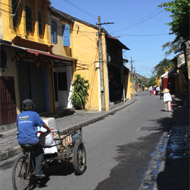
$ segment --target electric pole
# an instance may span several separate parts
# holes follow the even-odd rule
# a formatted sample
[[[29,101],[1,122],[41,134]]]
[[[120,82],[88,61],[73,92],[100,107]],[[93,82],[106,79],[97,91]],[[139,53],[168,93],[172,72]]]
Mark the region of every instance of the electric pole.
[[[101,25],[106,24],[114,24],[112,23],[101,23],[101,19],[99,15],[98,17],[98,25],[97,23],[98,27],[98,38],[99,52],[99,56],[100,72],[100,85],[101,101],[101,110],[104,111],[105,111],[105,94],[104,79],[104,74],[103,59],[102,44],[102,36]]]
[[[98,28],[99,26],[98,34],[99,50],[99,56],[100,72],[100,85],[101,101],[101,110],[104,111],[105,111],[105,96],[104,83],[104,79],[103,64],[103,60],[102,45],[102,40],[101,25],[100,16],[98,16]]]

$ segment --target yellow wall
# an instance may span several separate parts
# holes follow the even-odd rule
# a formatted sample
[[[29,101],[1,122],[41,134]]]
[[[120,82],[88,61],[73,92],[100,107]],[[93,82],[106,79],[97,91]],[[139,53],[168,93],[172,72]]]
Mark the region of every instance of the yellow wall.
[[[63,46],[63,40],[62,29],[63,23],[64,25],[69,24],[71,29],[70,29],[72,32],[72,25],[70,25],[67,21],[63,21],[63,19],[60,20],[59,17],[56,17],[52,15],[51,14],[49,23],[51,23],[52,20],[56,21],[57,25],[57,44],[54,44],[52,41],[51,44],[53,45],[52,52],[53,53],[57,55],[66,56],[71,56],[70,46],[67,47]],[[51,35],[50,36],[51,38]]]
[[[156,85],[160,87],[161,83],[161,77],[157,77],[159,78],[156,78]]]
[[[73,77],[75,74],[79,74],[86,79],[89,80],[90,87],[89,90],[89,95],[88,102],[86,106],[87,111],[88,110],[96,110],[101,111],[100,89],[100,79],[99,68],[96,68],[95,65],[96,62],[99,62],[99,52],[97,40],[98,40],[97,31],[98,33],[97,29],[88,26],[76,21],[74,24],[73,28],[73,32],[71,38],[71,42],[72,56],[77,59],[77,61],[75,71]],[[105,95],[106,99],[105,97],[106,110],[110,109],[109,108],[108,101],[108,91],[107,70],[105,48],[105,39],[103,36],[102,41],[103,47],[104,73]],[[74,77],[73,80],[75,79]]]
[[[50,27],[48,23],[48,9],[49,3],[45,2],[42,0],[24,0],[20,1],[20,3],[18,7],[18,27],[14,27],[13,25],[12,8],[12,0],[1,0],[0,7],[1,11],[0,16],[0,21],[2,26],[0,30],[0,37],[4,40],[9,41],[11,42],[16,36],[20,36],[23,39],[30,40],[36,42],[42,43],[48,45],[50,45]],[[14,77],[15,91],[16,103],[17,109],[17,113],[21,112],[20,111],[20,101],[18,77],[18,73],[17,64],[13,58],[15,54],[14,50],[10,48],[4,48],[8,56],[7,57],[7,64],[5,68],[4,69],[0,69],[0,76],[7,76]],[[33,28],[33,32],[26,32],[26,26],[25,7],[26,5],[31,7],[32,11]],[[43,32],[44,31],[43,35],[39,35],[38,30],[38,11],[41,12],[42,16],[42,28],[44,28]]]
[[[24,0],[20,1],[20,3],[18,9],[18,20],[19,26],[17,27],[13,27],[12,6],[12,0],[1,0],[2,21],[2,32],[3,40],[11,41],[13,40],[15,36],[20,36],[21,38],[37,42],[46,44],[50,45],[50,28],[48,22],[48,3],[43,1],[44,0],[38,1],[40,0],[28,0],[24,1]],[[25,7],[26,5],[31,7],[32,11],[33,31],[31,32],[26,32],[26,22]],[[44,34],[39,36],[38,31],[38,20],[37,15],[38,11],[41,12],[42,16],[42,21],[44,30]]]
[[[128,75],[125,75],[125,94],[126,92],[125,96],[127,100],[128,98],[130,101],[131,97],[131,89],[132,91],[131,87],[130,76],[130,72],[128,72]]]

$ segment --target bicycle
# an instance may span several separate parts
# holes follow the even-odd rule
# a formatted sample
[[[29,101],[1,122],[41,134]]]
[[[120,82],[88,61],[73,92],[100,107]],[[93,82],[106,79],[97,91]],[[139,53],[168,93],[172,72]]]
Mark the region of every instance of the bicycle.
[[[34,174],[35,163],[33,154],[34,156],[32,145],[26,144],[21,146],[23,150],[22,149],[23,154],[20,156],[18,158],[15,162],[13,167],[12,174],[12,181],[13,189],[16,190],[23,190],[32,189],[35,183],[34,182],[35,177]]]
[[[57,153],[50,153],[46,152],[46,148],[44,149],[44,161],[43,166],[45,167],[50,163],[53,161],[57,161],[57,160],[69,162],[73,164],[73,167],[76,175],[80,175],[84,173],[86,169],[86,151],[83,143],[83,139],[82,126],[77,128],[73,130],[71,129],[67,129],[63,132],[62,133],[57,130],[52,130],[52,132],[57,134],[58,135],[54,135],[53,140],[54,139],[56,143],[55,145],[57,149]],[[16,190],[27,190],[31,189],[37,185],[40,179],[36,178],[34,172],[35,165],[33,149],[32,145],[26,144],[21,146],[23,154],[15,161],[12,172],[12,179],[13,189]],[[48,149],[54,148],[54,146],[52,147],[47,148]]]

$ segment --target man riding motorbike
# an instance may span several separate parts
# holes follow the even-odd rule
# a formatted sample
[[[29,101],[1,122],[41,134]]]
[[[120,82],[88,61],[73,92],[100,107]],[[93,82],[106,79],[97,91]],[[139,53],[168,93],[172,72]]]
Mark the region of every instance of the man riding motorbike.
[[[48,126],[44,123],[37,112],[33,111],[34,105],[32,100],[31,99],[27,99],[23,101],[22,109],[23,107],[23,112],[18,115],[17,118],[17,124],[18,136],[17,138],[19,143],[21,147],[26,144],[28,144],[32,145],[33,150],[35,159],[35,176],[38,177],[45,177],[45,174],[43,174],[42,165],[43,160],[44,156],[43,148],[42,147],[37,136],[37,126],[42,127],[42,126],[47,129],[48,132],[50,132],[50,130]]]

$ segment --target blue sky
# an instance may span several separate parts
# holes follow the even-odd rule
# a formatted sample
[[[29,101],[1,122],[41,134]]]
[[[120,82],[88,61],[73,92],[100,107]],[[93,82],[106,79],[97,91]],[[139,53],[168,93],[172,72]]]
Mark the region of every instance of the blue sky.
[[[129,60],[129,65],[130,67],[131,57],[132,57],[134,67],[136,72],[141,75],[148,77],[152,77],[152,71],[157,64],[165,58],[165,51],[162,50],[162,45],[167,42],[171,41],[176,37],[173,35],[169,35],[170,31],[170,27],[165,23],[171,22],[171,18],[169,16],[170,13],[165,11],[163,8],[159,8],[158,5],[164,2],[172,1],[170,0],[121,0],[93,0],[95,1],[83,0],[78,1],[70,0],[51,0],[51,6],[70,15],[93,24],[95,25],[98,21],[98,16],[101,16],[101,23],[108,22],[114,22],[114,24],[104,25],[103,26],[107,31],[111,35],[118,38],[123,44],[127,46],[130,50],[124,52],[123,57],[124,58]],[[166,58],[170,59],[174,57],[174,54],[167,57]]]

